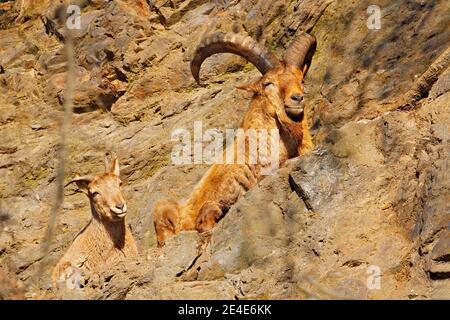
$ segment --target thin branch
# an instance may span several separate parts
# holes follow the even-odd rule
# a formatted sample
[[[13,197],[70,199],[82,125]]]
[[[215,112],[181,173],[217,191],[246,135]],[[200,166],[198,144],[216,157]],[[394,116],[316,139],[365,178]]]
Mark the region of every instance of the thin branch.
[[[55,227],[57,215],[61,210],[64,198],[64,183],[67,152],[67,134],[70,127],[73,109],[73,95],[75,83],[75,64],[73,38],[71,30],[66,27],[65,46],[65,50],[67,62],[66,86],[64,96],[64,113],[60,128],[60,141],[57,155],[58,163],[56,175],[56,190],[54,204],[52,208],[47,229],[42,244],[42,251],[43,257],[38,269],[36,282],[40,280],[47,264],[46,259],[50,251],[50,247]],[[65,21],[64,17],[60,17],[62,21]]]

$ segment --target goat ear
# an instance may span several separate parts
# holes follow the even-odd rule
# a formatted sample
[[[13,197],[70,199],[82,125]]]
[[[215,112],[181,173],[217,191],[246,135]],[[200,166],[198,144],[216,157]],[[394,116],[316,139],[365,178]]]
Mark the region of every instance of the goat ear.
[[[303,78],[307,77],[306,76],[306,74],[308,70],[308,66],[306,63],[303,67],[302,71],[303,75]]]
[[[110,168],[110,172],[116,175],[116,176],[120,176],[120,171],[119,162],[117,156],[113,156]]]
[[[86,181],[77,181],[76,183],[77,187],[85,193],[89,192],[88,191],[88,187],[89,183]]]
[[[80,189],[85,192],[87,192],[89,183],[94,179],[93,176],[78,176],[66,183],[65,187],[73,183],[76,183],[79,189]]]
[[[236,88],[242,90],[248,91],[249,92],[253,92],[255,93],[261,91],[259,90],[258,81],[253,82],[244,84],[242,84],[236,85]]]

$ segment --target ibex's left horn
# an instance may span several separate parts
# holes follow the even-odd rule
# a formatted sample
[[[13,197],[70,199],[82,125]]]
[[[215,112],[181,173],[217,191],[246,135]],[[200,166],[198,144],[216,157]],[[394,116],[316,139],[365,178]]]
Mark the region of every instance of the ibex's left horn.
[[[193,76],[199,84],[200,78],[199,74],[201,66],[204,60],[214,54],[221,53],[233,53],[241,56],[256,66],[256,67],[263,75],[272,68],[280,64],[279,60],[270,52],[250,37],[237,34],[217,32],[203,39],[196,50],[192,61],[191,62],[191,71]]]
[[[302,32],[296,37],[287,49],[283,57],[284,62],[289,65],[296,65],[302,69],[306,64],[306,71],[304,76],[309,69],[312,59],[316,49],[316,39],[315,37],[304,32]]]

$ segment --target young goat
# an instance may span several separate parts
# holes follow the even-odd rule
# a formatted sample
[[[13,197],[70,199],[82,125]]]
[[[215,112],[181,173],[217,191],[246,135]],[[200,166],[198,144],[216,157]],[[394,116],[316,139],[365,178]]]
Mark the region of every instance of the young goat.
[[[125,221],[127,207],[121,191],[121,181],[119,177],[120,171],[117,157],[113,157],[111,165],[105,156],[105,166],[106,172],[92,176],[77,177],[66,184],[66,186],[74,182],[83,190],[87,192],[90,202],[92,217],[90,221],[76,237],[70,247],[53,270],[52,282],[55,287],[61,282],[74,281],[71,277],[78,276],[83,269],[93,272],[99,272],[103,267],[116,263],[124,258],[136,256],[138,252],[134,239],[128,226]]]
[[[191,64],[191,70],[196,82],[200,82],[199,72],[203,61],[210,56],[217,53],[232,53],[242,56],[257,67],[263,75],[253,83],[236,87],[255,93],[240,127],[246,132],[250,129],[261,130],[278,130],[279,148],[279,164],[282,165],[287,159],[301,155],[312,149],[313,145],[305,113],[303,81],[308,70],[316,47],[316,41],[314,37],[305,33],[300,33],[286,51],[282,60],[277,59],[273,54],[250,38],[235,34],[216,33],[203,40],[197,49]],[[183,205],[171,200],[161,200],[156,203],[153,210],[153,217],[157,238],[158,246],[164,245],[165,239],[184,230],[208,231],[217,223],[237,200],[263,177],[261,170],[266,165],[261,162],[252,165],[248,160],[251,156],[247,147],[245,152],[245,164],[214,164],[205,174],[194,190],[189,199]],[[238,149],[239,147],[235,141],[231,148]]]

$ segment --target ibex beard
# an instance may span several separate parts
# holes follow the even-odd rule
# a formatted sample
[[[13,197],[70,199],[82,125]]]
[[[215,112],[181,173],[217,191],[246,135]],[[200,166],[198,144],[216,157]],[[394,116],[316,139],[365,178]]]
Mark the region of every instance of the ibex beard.
[[[293,42],[280,60],[249,37],[233,34],[215,33],[202,41],[196,51],[190,66],[193,76],[199,82],[200,67],[205,59],[214,54],[226,52],[240,55],[255,65],[262,74],[260,78],[249,84],[237,86],[238,88],[252,92],[253,98],[240,126],[244,131],[253,130],[265,130],[269,132],[274,129],[278,130],[279,148],[279,164],[283,165],[286,160],[304,154],[314,147],[309,130],[303,97],[303,80],[309,68],[316,46],[315,38],[302,32]],[[185,203],[179,204],[172,200],[161,200],[156,203],[153,210],[153,217],[158,245],[163,246],[167,238],[184,230],[209,231],[220,220],[240,197],[263,178],[263,170],[269,163],[262,161],[253,164],[249,159],[254,158],[245,142],[244,147],[245,164],[215,164],[210,167]],[[233,148],[236,155],[242,146],[235,141],[229,148]]]

